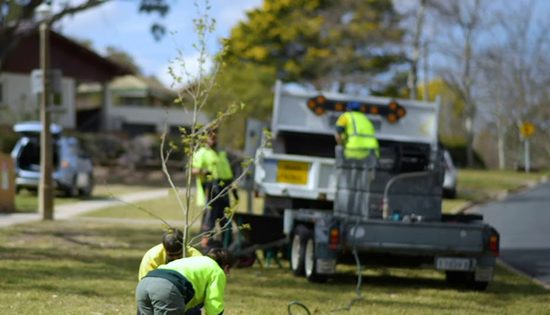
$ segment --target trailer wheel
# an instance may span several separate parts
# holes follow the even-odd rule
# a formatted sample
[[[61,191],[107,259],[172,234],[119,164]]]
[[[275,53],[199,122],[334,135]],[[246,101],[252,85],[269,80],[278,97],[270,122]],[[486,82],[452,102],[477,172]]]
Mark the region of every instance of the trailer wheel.
[[[303,225],[297,225],[292,235],[292,239],[290,255],[290,266],[292,271],[295,275],[300,276],[305,274],[304,268],[305,252],[305,248],[307,236],[311,232],[309,232],[308,228]]]
[[[316,258],[314,237],[309,233],[306,241],[305,254],[305,263],[304,265],[306,278],[311,282],[322,283],[327,281],[327,275],[317,273],[317,267]]]

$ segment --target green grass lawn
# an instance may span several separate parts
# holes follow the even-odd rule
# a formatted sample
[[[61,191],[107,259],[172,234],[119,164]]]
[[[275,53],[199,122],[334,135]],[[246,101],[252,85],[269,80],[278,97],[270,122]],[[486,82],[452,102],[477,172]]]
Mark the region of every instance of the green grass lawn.
[[[92,196],[87,199],[101,199],[108,198],[112,195],[120,195],[133,192],[144,191],[153,188],[146,186],[132,186],[116,184],[112,185],[95,185]],[[15,196],[15,204],[17,212],[36,212],[38,207],[38,193],[25,190],[23,190]],[[72,198],[64,197],[62,193],[56,193],[54,200],[54,204],[59,205],[77,202],[83,200],[78,198]]]
[[[463,169],[465,170],[459,170],[457,185],[458,197],[464,199],[474,201],[481,201],[491,197],[500,192],[505,190],[516,189],[524,186],[533,181],[540,179],[543,174],[539,173],[529,173],[509,171],[484,171]]]
[[[142,225],[131,226],[82,220],[41,222],[0,229],[0,302],[2,314],[135,314],[134,295],[139,262],[145,250],[158,243],[161,233],[160,226]],[[509,272],[502,268],[497,268],[495,280],[484,293],[451,288],[445,284],[443,274],[430,270],[386,269],[367,269],[363,271],[362,299],[354,304],[351,310],[334,313],[330,311],[347,306],[355,296],[355,286],[354,267],[340,267],[340,276],[326,284],[310,284],[303,278],[293,276],[287,266],[262,268],[256,264],[251,268],[233,270],[228,281],[226,301],[226,314],[287,314],[287,305],[292,301],[297,300],[308,306],[313,314],[550,314],[550,295],[548,291],[534,284],[528,279]],[[295,314],[306,314],[296,309]]]
[[[157,216],[167,220],[183,220],[184,216],[183,212],[178,204],[177,200],[173,195],[166,197],[143,201],[138,202],[134,204],[125,204],[109,207],[92,212],[83,214],[83,216],[90,217],[102,217],[121,218],[144,219],[149,219],[154,218],[147,212],[152,212]],[[196,215],[197,211],[192,199],[191,208],[191,215]],[[139,209],[144,207],[147,211]]]
[[[152,200],[142,201],[135,204],[124,204],[106,208],[92,212],[83,214],[82,216],[91,217],[104,217],[121,218],[144,219],[154,218],[146,211],[140,210],[138,206],[145,209],[166,220],[184,220],[183,212],[177,201],[176,197],[173,194],[165,197]],[[239,191],[239,200],[237,203],[232,197],[231,200],[236,206],[236,210],[240,212],[248,212],[246,191]],[[261,213],[264,201],[260,198],[252,198],[252,208],[254,213]],[[200,212],[195,205],[194,194],[191,194],[191,203],[190,201],[191,216],[195,216]],[[185,193],[182,189],[182,200],[184,200]]]
[[[0,229],[0,296],[1,314],[135,314],[134,297],[138,265],[144,252],[159,241],[162,230],[161,222],[144,225],[119,224],[79,218],[69,221],[39,222]],[[402,269],[368,268],[363,271],[362,299],[355,303],[351,310],[333,313],[358,314],[550,314],[550,293],[529,279],[497,266],[495,280],[484,293],[448,287],[442,274],[430,269]],[[308,306],[312,314],[333,314],[332,310],[346,307],[355,297],[356,278],[353,266],[338,266],[340,276],[326,284],[310,284],[303,278],[293,276],[283,260],[284,268],[272,266],[265,269],[256,264],[251,268],[233,270],[228,282],[226,314],[288,314],[287,307],[291,301],[297,300]],[[470,200],[481,200],[501,190],[519,187],[539,176],[512,172],[484,172],[464,170],[459,173],[458,199],[444,201],[444,208],[451,210]],[[173,195],[165,198],[138,203],[165,219],[182,220],[182,215]],[[147,218],[151,217],[130,204],[85,214],[90,217]],[[109,191],[95,190],[99,197],[137,191],[133,188],[110,186]],[[246,198],[242,192],[238,211],[246,211]],[[261,199],[254,199],[253,207],[257,213],[262,205]],[[295,308],[294,314],[306,314]]]

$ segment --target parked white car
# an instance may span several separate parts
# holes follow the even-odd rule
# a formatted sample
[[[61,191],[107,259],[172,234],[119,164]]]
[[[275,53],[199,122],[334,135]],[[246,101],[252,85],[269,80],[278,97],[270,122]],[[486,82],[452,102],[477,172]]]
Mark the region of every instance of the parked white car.
[[[453,199],[456,197],[457,177],[457,170],[452,160],[450,153],[446,150],[444,150],[443,155],[443,161],[445,172],[444,176],[443,189],[443,197]]]
[[[50,129],[52,135],[53,149],[53,172],[52,176],[56,189],[62,191],[68,196],[90,196],[94,187],[93,168],[92,162],[90,158],[82,152],[79,142],[76,138],[63,136],[61,126],[55,124],[51,124]],[[15,163],[16,181],[16,192],[22,189],[37,190],[40,179],[40,141],[41,123],[33,121],[16,124],[13,129],[22,136],[13,148],[11,155]]]

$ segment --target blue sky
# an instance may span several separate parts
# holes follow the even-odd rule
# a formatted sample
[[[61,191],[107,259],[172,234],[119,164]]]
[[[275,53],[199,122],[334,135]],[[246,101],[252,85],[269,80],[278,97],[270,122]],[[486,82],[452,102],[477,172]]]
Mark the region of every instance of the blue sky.
[[[95,50],[102,54],[107,46],[113,46],[130,54],[146,75],[155,75],[167,85],[171,84],[172,80],[167,71],[171,61],[178,56],[178,50],[181,50],[187,67],[192,73],[196,69],[197,52],[192,46],[197,40],[193,27],[192,19],[197,17],[197,11],[192,0],[183,0],[171,1],[172,5],[171,10],[165,18],[161,19],[155,15],[139,14],[137,8],[137,1],[130,1],[114,0],[98,7],[64,19],[54,27],[60,29],[62,33],[71,37],[90,40]],[[210,16],[216,20],[217,24],[215,33],[211,34],[208,43],[210,53],[215,54],[219,48],[217,44],[219,37],[227,37],[232,27],[240,20],[244,19],[246,11],[261,5],[262,0],[211,0]],[[150,25],[156,21],[162,21],[167,27],[168,32],[164,38],[156,42],[150,32]],[[196,1],[204,4],[202,0]]]

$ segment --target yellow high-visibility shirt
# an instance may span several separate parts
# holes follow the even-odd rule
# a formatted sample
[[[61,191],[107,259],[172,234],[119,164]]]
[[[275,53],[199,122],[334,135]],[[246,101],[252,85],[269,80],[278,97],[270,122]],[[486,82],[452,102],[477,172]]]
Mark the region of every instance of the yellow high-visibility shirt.
[[[368,156],[370,150],[374,150],[379,157],[379,145],[375,135],[375,129],[372,123],[364,113],[354,111],[342,113],[336,122],[336,126],[344,129],[344,157],[349,158],[361,159]]]
[[[149,272],[157,268],[161,265],[166,264],[167,254],[166,256],[166,251],[162,243],[153,247],[146,252],[141,261],[138,274],[138,280],[140,280],[146,276]],[[194,248],[188,245],[186,253],[188,257],[202,256],[201,252]]]
[[[207,147],[202,147],[193,155],[192,168],[208,171],[210,174],[210,178],[206,177],[197,177],[196,186],[196,206],[203,207],[206,203],[206,197],[202,185],[203,182],[209,180],[230,180],[234,177],[226,153],[222,151],[217,152],[211,148]]]
[[[218,170],[218,175],[220,180],[224,180],[228,181],[233,179],[233,174],[229,161],[227,157],[227,153],[223,151],[219,151],[218,154],[219,159]]]
[[[192,285],[195,293],[191,300],[186,304],[186,309],[190,309],[204,302],[205,315],[217,315],[223,313],[224,309],[224,294],[226,283],[226,276],[224,270],[220,267],[216,261],[206,256],[200,257],[192,257],[175,260],[165,265],[159,266],[159,270],[164,269],[176,271],[185,277]]]

